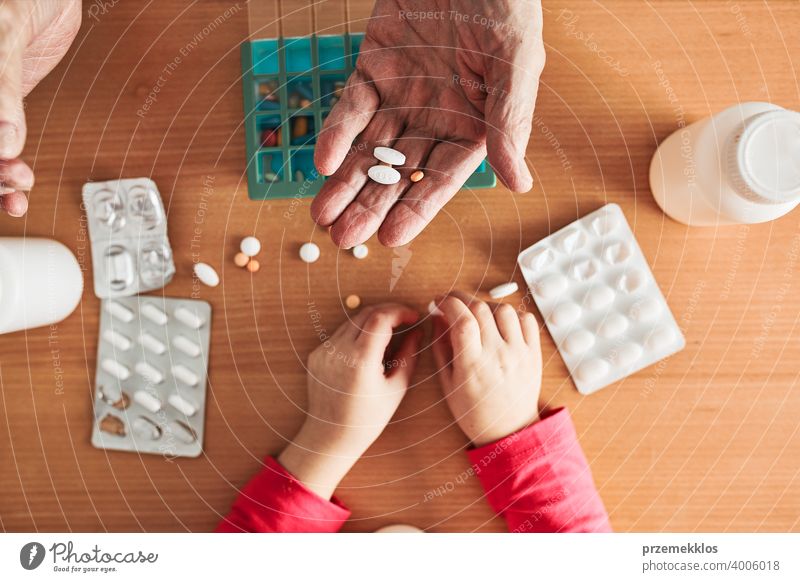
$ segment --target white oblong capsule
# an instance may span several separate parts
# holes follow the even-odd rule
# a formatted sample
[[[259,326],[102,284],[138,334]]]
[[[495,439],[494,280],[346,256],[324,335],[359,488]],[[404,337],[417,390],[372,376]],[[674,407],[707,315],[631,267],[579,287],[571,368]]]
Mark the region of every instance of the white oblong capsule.
[[[219,285],[220,281],[220,277],[214,268],[205,263],[198,263],[194,265],[194,273],[200,282],[209,287],[215,287]]]
[[[401,166],[405,164],[406,160],[406,156],[401,152],[392,148],[382,146],[374,147],[373,153],[374,157],[380,161],[395,166]]]
[[[173,346],[188,356],[195,358],[201,354],[201,346],[182,335],[178,335],[173,338],[172,343]]]
[[[115,347],[123,351],[127,351],[131,347],[132,343],[130,339],[125,335],[112,329],[106,329],[102,334],[103,339]]]
[[[380,165],[369,167],[368,172],[369,178],[378,183],[385,185],[392,185],[397,183],[400,181],[401,177],[400,173],[392,167]]]
[[[168,317],[166,313],[152,303],[147,303],[141,307],[140,311],[147,319],[161,326],[165,325],[168,321]]]
[[[134,393],[133,400],[142,406],[152,413],[158,412],[162,407],[161,401],[155,396],[143,390],[139,390]]]
[[[155,384],[161,384],[164,380],[164,376],[158,369],[146,362],[138,362],[135,366],[136,372],[147,380]]]
[[[102,369],[113,376],[122,381],[126,380],[131,376],[131,372],[129,368],[113,359],[107,358],[102,361],[101,366]]]
[[[202,327],[205,321],[198,313],[184,306],[179,306],[174,312],[175,318],[182,323],[193,329],[198,329]]]
[[[139,343],[146,349],[158,355],[164,354],[166,350],[165,344],[148,332],[143,332],[139,338]]]
[[[116,318],[125,323],[130,323],[134,318],[134,312],[127,307],[115,301],[106,301],[105,306],[106,311]]]
[[[174,365],[171,370],[174,377],[183,383],[191,387],[194,387],[198,385],[200,380],[198,376],[188,368],[182,364]]]
[[[178,421],[171,421],[167,427],[168,430],[178,439],[187,444],[192,444],[197,440],[197,436],[191,428],[182,422]]]
[[[168,398],[168,403],[180,412],[189,417],[193,416],[197,411],[197,407],[191,402],[185,399],[181,396],[177,394],[171,394]]]

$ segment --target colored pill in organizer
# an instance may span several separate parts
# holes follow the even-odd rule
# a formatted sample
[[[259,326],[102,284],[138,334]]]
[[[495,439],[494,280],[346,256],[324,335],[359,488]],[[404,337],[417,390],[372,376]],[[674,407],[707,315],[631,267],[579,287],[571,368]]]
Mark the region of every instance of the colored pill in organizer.
[[[156,368],[147,362],[142,361],[135,364],[135,371],[147,381],[156,384],[161,384],[164,380],[164,375]]]
[[[369,250],[367,246],[363,244],[359,244],[352,248],[351,252],[356,259],[364,259],[369,255]]]
[[[166,347],[164,343],[148,332],[143,332],[139,338],[139,343],[147,350],[157,355],[163,355],[166,351]]]
[[[106,301],[105,306],[106,311],[119,320],[125,323],[130,323],[134,318],[134,311],[115,301]]]
[[[176,335],[172,341],[172,345],[177,349],[187,355],[194,358],[200,356],[201,352],[201,347],[196,343],[182,335]]]
[[[118,380],[125,381],[129,379],[131,375],[130,369],[126,366],[110,358],[106,358],[101,363],[101,367],[104,371],[118,379]]]
[[[388,166],[380,165],[376,165],[369,168],[368,175],[373,181],[383,185],[392,185],[397,183],[400,181],[401,177],[400,173],[396,170]]]
[[[517,292],[519,288],[517,282],[508,282],[493,288],[488,292],[492,299],[497,300],[504,298],[513,294]]]
[[[141,314],[150,321],[160,326],[164,326],[168,321],[168,317],[166,313],[154,304],[150,303],[145,303],[140,309]]]
[[[183,414],[189,417],[194,416],[197,411],[197,406],[192,403],[178,394],[172,394],[167,398],[170,405]]]
[[[175,378],[187,386],[194,387],[198,385],[201,379],[191,370],[182,364],[176,364],[171,369],[172,373]]]
[[[200,329],[205,323],[205,319],[195,311],[187,307],[181,306],[174,310],[174,315],[177,320],[187,326],[193,329]]]
[[[158,397],[144,390],[139,390],[135,392],[133,397],[134,401],[152,413],[158,412],[162,407],[162,402]]]
[[[403,166],[406,162],[406,156],[402,153],[392,148],[382,146],[374,147],[373,155],[376,159],[392,166]]]
[[[103,331],[103,339],[115,347],[123,351],[127,351],[131,347],[132,343],[130,339],[125,335],[110,328]]]

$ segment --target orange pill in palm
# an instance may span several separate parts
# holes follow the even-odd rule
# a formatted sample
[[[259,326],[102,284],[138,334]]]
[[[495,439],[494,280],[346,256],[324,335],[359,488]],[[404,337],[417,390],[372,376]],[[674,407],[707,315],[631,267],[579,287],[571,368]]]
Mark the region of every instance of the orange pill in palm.
[[[418,182],[423,179],[424,175],[423,171],[417,170],[410,175],[410,181],[414,183]]]
[[[246,267],[249,272],[253,273],[257,272],[260,268],[260,263],[255,259],[249,259],[251,260],[247,263]]]
[[[235,255],[234,260],[235,265],[239,267],[246,267],[250,260],[250,257],[241,252],[240,252]]]

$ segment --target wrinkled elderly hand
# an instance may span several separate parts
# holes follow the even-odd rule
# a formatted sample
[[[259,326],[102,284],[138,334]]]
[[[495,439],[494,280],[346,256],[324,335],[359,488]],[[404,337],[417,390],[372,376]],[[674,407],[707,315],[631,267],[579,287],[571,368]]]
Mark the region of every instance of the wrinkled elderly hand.
[[[541,72],[545,63],[540,0],[498,0],[490,2],[475,0],[377,0],[354,71],[319,135],[315,155],[316,167],[328,179],[312,205],[312,217],[322,226],[330,226],[334,242],[345,249],[365,241],[377,231],[380,242],[391,247],[406,244],[421,232],[486,157],[502,181],[513,191],[524,192],[532,188],[532,176],[524,160]],[[388,186],[368,180],[367,168],[378,163],[371,154],[375,145],[393,146],[408,157],[399,184]],[[408,175],[420,167],[426,177],[412,185]]]
[[[19,158],[24,147],[27,131],[23,102],[23,98],[52,70],[65,54],[77,33],[81,22],[81,0],[3,0],[0,4],[0,208],[12,216],[23,216],[27,210],[28,202],[24,191],[32,189],[34,179],[33,173],[29,166]]]

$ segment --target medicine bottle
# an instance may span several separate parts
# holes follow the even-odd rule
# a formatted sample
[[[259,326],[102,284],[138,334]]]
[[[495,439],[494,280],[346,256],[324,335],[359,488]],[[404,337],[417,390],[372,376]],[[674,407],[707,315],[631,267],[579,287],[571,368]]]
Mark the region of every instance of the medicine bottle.
[[[668,216],[684,224],[695,226],[712,226],[764,222],[776,219],[790,212],[800,203],[800,114],[769,103],[749,102],[730,107],[712,117],[698,121],[677,131],[664,140],[653,157],[650,168],[650,186],[655,200]]]

